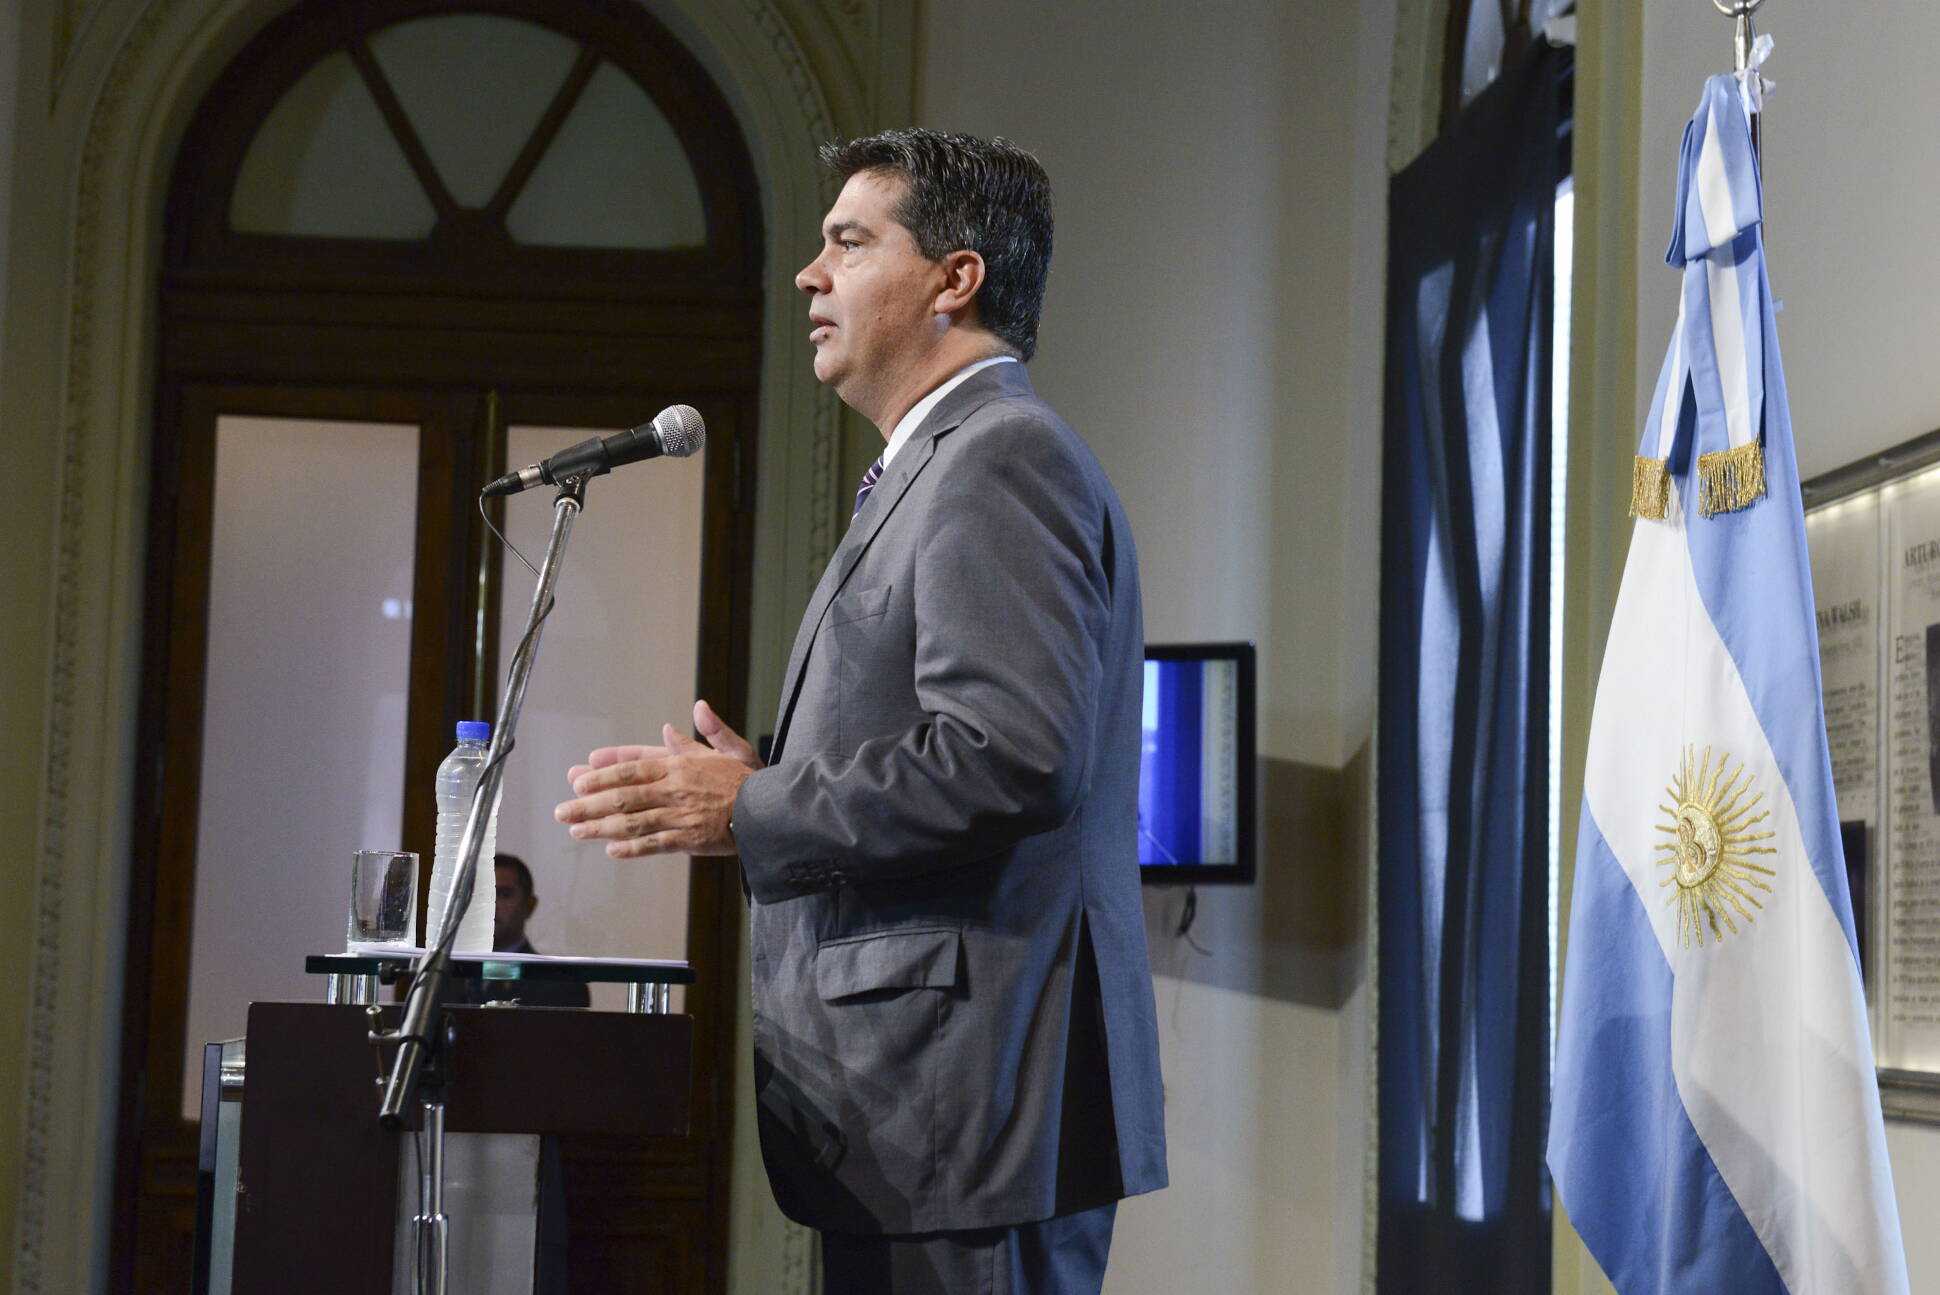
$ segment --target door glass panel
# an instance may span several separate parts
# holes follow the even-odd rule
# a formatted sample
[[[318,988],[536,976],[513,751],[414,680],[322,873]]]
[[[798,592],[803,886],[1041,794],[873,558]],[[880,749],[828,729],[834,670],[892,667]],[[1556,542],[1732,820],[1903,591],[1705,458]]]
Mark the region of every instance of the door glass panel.
[[[590,482],[586,510],[575,522],[558,587],[557,604],[546,624],[503,786],[497,848],[523,858],[532,871],[539,904],[526,930],[533,947],[544,954],[686,958],[688,869],[685,857],[611,860],[600,841],[575,842],[553,818],[553,808],[571,795],[565,772],[599,746],[658,742],[663,721],[690,733],[697,663],[703,455],[634,465]],[[498,650],[501,672],[508,668],[530,607],[534,578],[516,558],[504,554]],[[534,490],[507,500],[505,532],[538,566],[553,519],[550,490]],[[587,429],[508,428],[507,464],[527,465],[594,433]],[[623,987],[594,985],[594,1007],[624,1006]]]
[[[527,244],[648,249],[698,248],[706,244],[706,225],[697,181],[673,128],[639,85],[609,62],[597,70],[507,216],[507,228],[514,241]]]
[[[485,208],[562,84],[578,53],[571,39],[535,23],[485,14],[455,14],[412,20],[388,28],[370,38],[370,47],[445,185],[461,208]]]
[[[244,233],[413,240],[429,236],[436,214],[348,55],[339,52],[322,59],[293,86],[269,113],[253,138],[237,178],[230,211],[231,228]]]
[[[365,848],[400,848],[418,451],[415,426],[226,416],[217,420],[201,770],[183,1102],[184,1118],[197,1118],[203,1043],[241,1036],[252,1000],[321,999],[324,986],[303,970],[304,956],[343,948],[352,852]]]

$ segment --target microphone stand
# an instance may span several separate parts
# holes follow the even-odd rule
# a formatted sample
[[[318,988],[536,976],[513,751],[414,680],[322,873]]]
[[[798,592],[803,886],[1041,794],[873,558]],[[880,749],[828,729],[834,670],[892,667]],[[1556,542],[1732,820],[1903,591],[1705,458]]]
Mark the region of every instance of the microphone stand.
[[[372,1005],[370,1041],[377,1047],[395,1045],[397,1050],[386,1080],[378,1118],[384,1129],[397,1132],[412,1127],[410,1111],[437,1047],[431,1024],[451,975],[451,952],[461,917],[473,893],[485,829],[498,802],[505,759],[511,749],[544,622],[551,606],[564,551],[575,519],[583,509],[588,473],[559,481],[554,520],[527,621],[498,710],[485,767],[472,800],[460,846],[460,864],[437,936],[415,965],[399,1029],[387,1032],[378,1027],[380,1009]],[[421,1204],[418,1260],[419,1290],[444,1295],[446,1275],[441,1148],[421,1156]],[[429,1098],[423,1102],[423,1129],[437,1142],[443,1133],[443,1101]]]

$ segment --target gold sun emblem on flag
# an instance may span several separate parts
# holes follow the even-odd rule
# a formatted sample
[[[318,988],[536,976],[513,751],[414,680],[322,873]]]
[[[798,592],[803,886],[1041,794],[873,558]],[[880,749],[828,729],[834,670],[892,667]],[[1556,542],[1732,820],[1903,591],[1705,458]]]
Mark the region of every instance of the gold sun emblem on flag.
[[[1772,838],[1774,832],[1751,830],[1769,816],[1769,809],[1753,813],[1765,793],[1752,794],[1752,781],[1742,763],[1726,777],[1729,755],[1722,753],[1713,768],[1709,746],[1699,759],[1693,747],[1687,746],[1673,784],[1665,790],[1673,803],[1657,807],[1668,817],[1657,828],[1672,837],[1655,848],[1670,856],[1657,862],[1674,870],[1659,886],[1676,886],[1666,905],[1676,904],[1682,946],[1704,945],[1707,927],[1713,939],[1722,941],[1727,930],[1734,935],[1740,933],[1732,913],[1751,923],[1754,909],[1764,908],[1754,891],[1773,893],[1773,887],[1759,877],[1775,877],[1774,870],[1752,862],[1748,856],[1777,853],[1775,848],[1754,843]]]

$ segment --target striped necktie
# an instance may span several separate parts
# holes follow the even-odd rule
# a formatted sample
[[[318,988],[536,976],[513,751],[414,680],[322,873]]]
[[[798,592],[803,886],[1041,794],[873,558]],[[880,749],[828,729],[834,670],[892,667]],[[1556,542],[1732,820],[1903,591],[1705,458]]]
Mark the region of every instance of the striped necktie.
[[[857,492],[851,522],[860,512],[880,478],[884,467],[883,459],[880,455],[864,474]]]

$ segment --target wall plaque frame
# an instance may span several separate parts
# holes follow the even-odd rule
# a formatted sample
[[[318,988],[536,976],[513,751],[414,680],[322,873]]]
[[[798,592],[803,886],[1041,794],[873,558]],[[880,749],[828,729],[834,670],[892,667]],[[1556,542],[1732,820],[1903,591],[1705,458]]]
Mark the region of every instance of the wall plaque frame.
[[[1804,482],[1803,491],[1820,651],[1825,718],[1883,1106],[1888,1117],[1940,1124],[1940,430]]]

